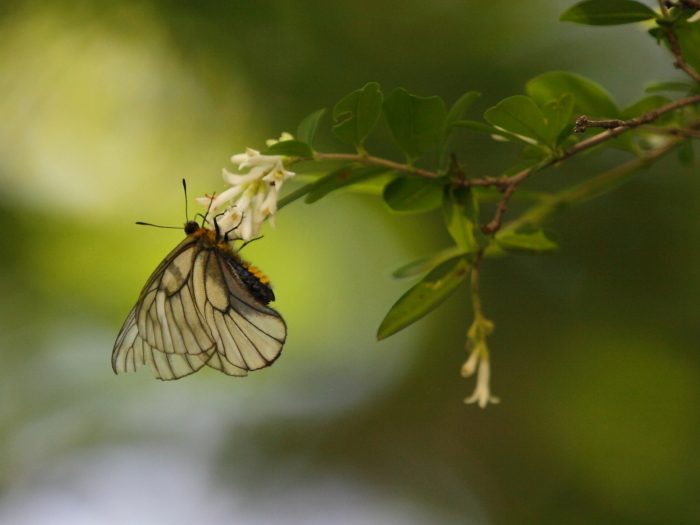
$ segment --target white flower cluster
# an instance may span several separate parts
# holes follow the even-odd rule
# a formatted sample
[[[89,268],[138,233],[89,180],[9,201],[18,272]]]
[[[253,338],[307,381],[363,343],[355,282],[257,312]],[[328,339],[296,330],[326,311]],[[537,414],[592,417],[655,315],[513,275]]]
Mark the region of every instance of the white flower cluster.
[[[277,155],[261,155],[259,151],[247,148],[245,153],[235,155],[230,159],[234,164],[238,164],[238,171],[250,168],[247,174],[234,174],[224,169],[223,178],[231,187],[218,195],[196,198],[198,203],[208,208],[206,219],[210,229],[218,228],[221,235],[228,234],[228,240],[242,239],[246,242],[257,236],[265,219],[269,218],[271,225],[275,227],[274,218],[277,208],[277,202],[280,189],[284,181],[296,174],[284,169],[284,157]],[[267,140],[268,147],[277,142],[294,139],[289,133],[283,133],[279,140]],[[222,206],[230,202],[224,211],[218,211]]]

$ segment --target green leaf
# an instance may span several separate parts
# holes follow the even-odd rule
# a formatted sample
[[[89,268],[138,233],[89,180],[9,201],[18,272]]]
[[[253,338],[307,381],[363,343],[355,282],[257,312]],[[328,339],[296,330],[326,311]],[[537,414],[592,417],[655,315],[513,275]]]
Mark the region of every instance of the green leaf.
[[[475,230],[478,224],[478,203],[473,192],[468,188],[454,188],[446,186],[443,193],[443,214],[446,226],[450,234],[457,245],[464,253],[473,253],[479,250],[479,244],[475,236]]]
[[[558,250],[558,245],[549,239],[541,229],[531,233],[518,233],[511,231],[505,230],[496,234],[495,240],[499,247],[508,252],[514,253],[535,254],[550,253]]]
[[[547,134],[546,135],[548,142],[553,148],[561,142],[571,133],[573,121],[572,116],[574,101],[573,95],[567,93],[556,100],[552,100],[543,105],[541,109],[545,118]],[[568,133],[562,133],[567,129]]]
[[[484,115],[485,120],[493,125],[515,134],[531,138],[540,143],[547,144],[547,127],[543,113],[531,98],[521,95],[517,95],[505,99],[500,102],[494,107],[487,110]]]
[[[459,127],[464,128],[484,134],[490,135],[494,135],[502,137],[509,141],[524,145],[526,146],[531,145],[535,142],[533,139],[518,136],[490,125],[474,121],[457,121],[452,124],[453,127]]]
[[[444,133],[446,134],[450,132],[453,123],[461,119],[465,112],[481,97],[481,93],[474,91],[470,91],[457,100],[448,113],[445,122],[445,126]]]
[[[440,206],[442,201],[443,188],[446,182],[445,178],[429,179],[415,176],[405,175],[398,177],[386,186],[383,193],[383,198],[391,210],[398,212],[409,212],[411,213],[422,212],[434,209]]]
[[[409,278],[424,274],[430,271],[443,262],[456,256],[464,254],[458,246],[451,246],[451,247],[441,251],[431,256],[422,258],[411,262],[399,268],[392,273],[393,278]]]
[[[619,110],[609,94],[598,84],[578,74],[561,71],[552,71],[531,79],[526,85],[526,93],[541,106],[554,99],[558,99],[568,92],[574,96],[573,114],[577,117],[583,115],[593,118],[606,118],[610,119],[619,118]]]
[[[645,89],[645,93],[650,93],[666,91],[681,92],[687,93],[692,89],[693,85],[689,83],[683,82],[654,82],[646,85]]]
[[[391,308],[382,322],[378,330],[377,339],[382,340],[400,331],[426,315],[442,303],[452,294],[468,273],[469,265],[463,256],[457,256],[442,263],[434,269],[418,283],[404,294]]]
[[[445,122],[440,156],[439,157],[440,169],[444,168],[447,163],[448,155],[448,149],[450,142],[450,137],[453,129],[453,123],[459,120],[463,115],[481,95],[478,91],[470,91],[457,100],[448,113]]]
[[[292,157],[313,158],[315,153],[309,144],[296,140],[288,140],[284,141],[281,141],[274,144],[263,153],[266,155],[280,155]]]
[[[647,6],[639,2],[631,0],[584,0],[572,6],[562,13],[559,20],[588,25],[597,25],[601,26],[626,24],[639,22],[658,17],[656,13]]]
[[[384,103],[384,112],[393,137],[399,147],[407,156],[409,163],[427,152],[434,147],[443,134],[447,115],[447,111],[444,103],[441,98],[436,96],[424,98],[411,95],[403,88],[397,88],[389,95]]]
[[[309,192],[305,199],[306,204],[310,204],[319,200],[331,192],[341,188],[365,181],[391,171],[388,167],[378,166],[358,167],[353,165],[345,166],[333,171],[315,182],[313,187]]]
[[[333,112],[333,120],[337,122],[343,119],[331,129],[338,139],[361,150],[364,141],[376,124],[381,114],[383,96],[378,83],[372,82],[367,84],[360,90],[352,92],[335,105]]]
[[[382,197],[385,187],[397,177],[396,172],[391,171],[364,181],[354,183],[346,188],[346,190],[354,193],[372,195],[378,197]]]
[[[550,150],[547,147],[539,145],[531,145],[524,147],[521,153],[521,158],[530,161],[534,161],[535,164],[546,159],[551,158],[552,154]]]
[[[681,163],[686,166],[692,166],[695,162],[696,157],[695,154],[693,142],[689,139],[684,141],[680,146],[678,150],[678,158]]]
[[[656,109],[671,102],[671,100],[666,97],[659,95],[651,95],[653,96],[648,96],[641,99],[621,111],[621,119],[626,120],[631,119],[649,111]]]
[[[297,131],[297,139],[312,146],[314,141],[316,131],[320,121],[327,109],[323,108],[314,112],[303,119],[299,125]]]
[[[293,202],[306,195],[314,188],[315,182],[313,182],[305,185],[290,193],[277,201],[277,209],[278,211],[287,205]]]

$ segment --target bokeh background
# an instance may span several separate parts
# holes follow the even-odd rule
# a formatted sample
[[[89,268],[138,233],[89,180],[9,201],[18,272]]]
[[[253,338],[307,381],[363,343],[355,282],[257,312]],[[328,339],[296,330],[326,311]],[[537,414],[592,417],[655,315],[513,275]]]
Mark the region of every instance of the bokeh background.
[[[471,313],[466,287],[424,320],[380,344],[374,337],[382,316],[411,283],[389,277],[396,267],[449,245],[439,214],[391,215],[376,197],[342,193],[308,206],[299,201],[279,212],[277,228],[245,251],[271,277],[289,329],[288,345],[274,366],[238,380],[207,369],[177,382],[157,382],[147,369],[117,377],[109,367],[113,340],[150,272],[182,237],[182,232],[134,226],[136,220],[176,226],[186,219],[180,179],[189,180],[191,215],[194,197],[223,189],[220,173],[231,155],[295,128],[304,116],[375,80],[388,92],[399,85],[420,96],[441,95],[449,105],[470,89],[484,94],[469,116],[474,120],[503,97],[522,93],[526,80],[553,68],[579,72],[603,84],[623,107],[642,95],[646,81],[682,79],[666,53],[638,26],[590,28],[556,22],[571,0],[403,0],[342,2],[275,0],[123,0],[2,0],[0,7],[0,524],[86,524],[618,524],[697,523],[700,519],[700,328],[700,267],[699,172],[668,157],[614,192],[569,211],[549,225],[559,234],[562,250],[554,256],[488,261],[483,268],[484,307],[498,327],[492,338],[492,389],[503,401],[484,410],[463,403],[475,384],[459,375]],[[461,132],[455,146],[473,174],[495,175],[517,162],[517,148]],[[528,183],[530,188],[555,189],[577,182],[628,158],[620,151],[575,160]],[[400,161],[382,126],[368,143],[371,151]],[[322,151],[344,151],[328,131],[328,119],[317,144]]]

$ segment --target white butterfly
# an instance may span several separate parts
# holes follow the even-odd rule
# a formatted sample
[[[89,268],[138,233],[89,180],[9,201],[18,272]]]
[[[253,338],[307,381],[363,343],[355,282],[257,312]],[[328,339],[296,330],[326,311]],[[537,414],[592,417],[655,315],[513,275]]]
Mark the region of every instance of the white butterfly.
[[[278,312],[267,306],[275,297],[267,279],[260,271],[241,260],[220,234],[202,227],[196,222],[190,221],[185,224],[186,237],[163,261],[155,270],[144,287],[136,304],[127,318],[117,338],[112,355],[112,367],[117,374],[136,370],[136,366],[148,364],[157,379],[173,380],[193,373],[206,365],[233,376],[246,376],[247,372],[269,366],[279,357],[286,338],[286,324]]]

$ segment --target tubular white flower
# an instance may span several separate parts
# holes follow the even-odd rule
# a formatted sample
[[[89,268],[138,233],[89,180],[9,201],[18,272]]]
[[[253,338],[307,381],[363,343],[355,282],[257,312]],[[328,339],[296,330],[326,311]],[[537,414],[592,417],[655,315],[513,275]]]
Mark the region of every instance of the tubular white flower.
[[[238,164],[239,170],[249,168],[248,173],[236,174],[223,169],[223,180],[232,186],[217,196],[197,198],[197,202],[209,208],[206,218],[210,229],[217,227],[222,234],[229,233],[230,240],[241,239],[247,241],[258,235],[263,222],[268,218],[273,228],[275,224],[275,216],[280,189],[284,181],[294,176],[294,172],[286,170],[284,164],[286,157],[275,155],[261,155],[259,151],[247,148],[245,152],[231,157],[233,163]],[[294,139],[289,133],[283,133],[279,140],[268,141],[268,146],[281,141]],[[222,214],[217,211],[227,202],[235,200]]]
[[[253,148],[246,148],[246,153],[237,154],[231,157],[231,162],[235,164],[240,164],[244,162],[250,157],[258,156],[261,154],[256,150],[251,149]],[[239,168],[240,170],[240,165]]]
[[[243,175],[230,173],[225,168],[223,171],[223,177],[225,181],[233,186],[241,186],[250,182],[252,182],[260,178],[266,171],[260,167],[256,167],[247,174]]]
[[[479,358],[481,353],[481,348],[478,347],[473,349],[468,359],[462,367],[461,372],[462,376],[466,378],[470,376],[475,372],[479,362]]]
[[[488,352],[484,355],[481,349],[475,348],[465,366],[471,361],[473,355],[477,355],[478,362],[476,366],[478,367],[477,378],[477,384],[474,393],[463,401],[468,404],[477,402],[480,408],[485,408],[488,403],[496,404],[500,402],[500,399],[490,394],[490,366]]]

